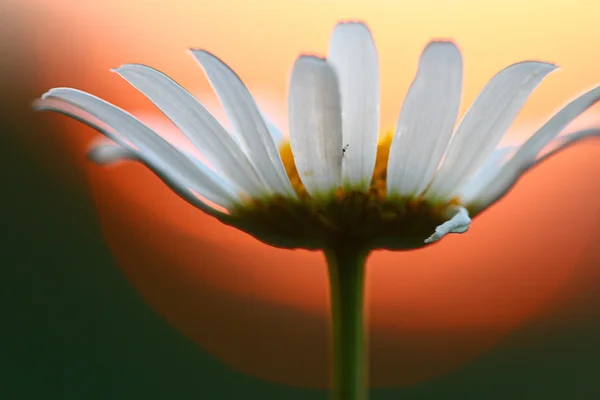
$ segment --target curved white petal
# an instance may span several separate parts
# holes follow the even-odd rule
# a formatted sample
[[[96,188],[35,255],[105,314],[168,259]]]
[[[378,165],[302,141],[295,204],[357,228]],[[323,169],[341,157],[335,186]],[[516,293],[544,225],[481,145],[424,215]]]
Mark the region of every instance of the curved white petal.
[[[473,198],[479,193],[484,186],[488,184],[490,179],[497,173],[500,168],[507,160],[511,156],[518,150],[519,146],[509,146],[497,149],[489,156],[481,167],[470,180],[466,182],[460,190],[458,195],[461,200],[466,203],[470,203]]]
[[[111,141],[105,140],[100,141],[95,141],[90,147],[87,154],[89,159],[93,162],[100,165],[108,165],[124,161],[138,161],[139,158],[135,152]]]
[[[268,130],[272,137],[276,145],[278,145],[282,144],[285,140],[285,136],[280,128],[272,122],[263,115],[263,119],[264,119],[267,126]]]
[[[583,112],[600,100],[600,86],[589,91],[572,101],[558,112],[529,139],[519,149],[513,157],[504,164],[494,176],[490,177],[489,181],[472,200],[481,209],[487,207],[505,194],[526,171],[536,164],[536,159],[541,151],[572,121]],[[545,159],[570,143],[595,134],[596,130],[590,129],[576,134],[576,136],[559,138],[554,150],[541,159]]]
[[[470,179],[497,145],[531,93],[547,75],[558,67],[550,63],[528,61],[511,65],[494,76],[484,88],[465,115],[452,139],[447,152],[437,173],[426,193],[426,197],[436,199],[453,197],[463,184]]]
[[[540,152],[534,163],[530,168],[544,161],[561,151],[582,140],[594,137],[600,137],[600,128],[592,128],[574,132],[571,133],[552,140],[545,151]]]
[[[341,106],[337,78],[332,68],[325,60],[310,56],[300,56],[295,62],[290,79],[289,100],[290,144],[299,175],[307,191],[312,195],[317,196],[325,194],[340,186],[341,180],[342,145],[342,131]]]
[[[233,183],[239,189],[252,196],[260,196],[269,191],[262,183],[251,162],[230,135],[214,117],[195,97],[165,74],[148,66],[136,64],[127,64],[113,70],[147,97],[151,101],[172,121],[201,152],[208,162]]]
[[[224,63],[209,52],[201,50],[191,50],[194,56],[203,68],[211,84],[223,106],[238,138],[243,145],[251,161],[255,166],[264,184],[274,192],[285,196],[296,197],[296,194],[286,173],[279,152],[271,135],[252,96],[239,77]]]
[[[342,180],[345,185],[365,190],[369,187],[375,166],[380,113],[380,85],[378,55],[372,36],[367,26],[361,23],[341,23],[336,26],[331,37],[327,61],[333,66],[338,78],[341,98],[344,156],[342,160]]]
[[[535,160],[522,169],[522,171],[511,183],[509,182],[498,188],[497,195],[493,196],[489,185],[497,178],[505,163],[496,166],[494,170],[490,170],[486,177],[485,182],[480,183],[477,187],[470,188],[471,184],[468,185],[468,193],[465,189],[465,194],[461,196],[462,203],[475,205],[477,210],[480,211],[488,207],[501,198],[512,188],[519,178],[532,168],[554,155],[583,140],[594,137],[600,137],[600,129],[587,129],[580,131],[574,132],[553,140],[549,144],[550,149],[542,155],[539,155]],[[486,196],[486,190],[490,190],[490,194]]]
[[[452,208],[449,210],[455,214],[447,221],[437,227],[436,228],[434,233],[430,237],[425,240],[425,243],[431,243],[435,242],[439,240],[446,235],[450,233],[462,233],[466,232],[469,228],[471,221],[467,209],[463,207],[457,206]]]
[[[155,164],[148,160],[144,160],[138,152],[133,148],[125,147],[110,140],[106,140],[101,143],[97,143],[96,147],[103,147],[106,149],[99,151],[109,155],[115,157],[119,154],[123,155],[123,161],[128,160],[138,161],[142,163],[146,166],[154,173],[171,189],[185,200],[206,213],[225,221],[226,215],[206,203],[195,194],[203,192],[201,191],[195,193],[183,184],[182,180],[174,177],[172,173],[173,169],[166,164],[159,162]],[[81,110],[61,101],[51,99],[37,100],[32,107],[39,111],[53,111],[70,117],[88,126],[109,138],[119,136],[112,129],[101,121]],[[213,202],[224,209],[232,202],[228,199],[222,202]],[[88,154],[92,153],[96,153],[95,149],[91,148]],[[112,149],[108,151],[108,147],[115,147],[120,149],[118,150]],[[112,162],[117,162],[122,160],[113,159]]]
[[[91,161],[100,165],[106,165],[118,163],[124,161],[136,161],[142,163],[153,172],[181,197],[196,206],[212,214],[219,214],[219,211],[213,209],[196,196],[195,193],[182,183],[182,179],[175,174],[162,160],[139,154],[133,149],[129,149],[115,143],[109,143],[102,142],[92,144],[88,152],[88,157]],[[201,162],[190,157],[192,161],[197,162],[200,168],[206,168]],[[207,173],[212,173],[208,169]]]
[[[387,170],[387,185],[389,194],[408,195],[419,195],[427,186],[433,177],[452,135],[460,106],[463,68],[460,50],[452,42],[432,42],[424,50],[420,60],[418,73],[409,90],[401,110],[395,134],[391,145]]]
[[[175,181],[174,184],[179,187],[189,187],[201,196],[218,205],[227,208],[238,200],[237,195],[226,186],[223,181],[206,168],[202,169],[179,151],[130,114],[119,108],[91,94],[70,88],[55,88],[43,95],[41,100],[35,104],[35,109],[55,111],[71,117],[95,129],[120,145],[131,150],[150,165],[155,167],[157,171]]]

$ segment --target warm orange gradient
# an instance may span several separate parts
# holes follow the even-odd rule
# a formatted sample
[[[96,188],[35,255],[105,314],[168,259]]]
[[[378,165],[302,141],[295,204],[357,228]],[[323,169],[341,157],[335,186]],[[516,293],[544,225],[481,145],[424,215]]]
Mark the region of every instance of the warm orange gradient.
[[[382,119],[384,127],[392,127],[415,70],[420,52],[430,38],[452,38],[460,44],[465,60],[464,110],[491,76],[506,65],[525,59],[540,59],[558,63],[564,69],[551,75],[535,94],[517,120],[511,139],[521,139],[530,130],[517,128],[536,124],[573,96],[600,81],[599,56],[593,49],[600,37],[595,25],[600,6],[588,1],[554,2],[528,1],[300,1],[158,1],[126,0],[37,2],[26,2],[39,18],[34,28],[41,38],[37,50],[48,87],[71,86],[86,90],[144,116],[154,111],[147,101],[108,70],[128,61],[149,64],[165,72],[207,101],[211,110],[218,106],[201,71],[184,49],[199,46],[217,54],[239,73],[269,115],[283,127],[286,119],[286,85],[292,63],[298,52],[325,53],[331,28],[340,19],[364,19],[371,27],[380,52],[382,80]],[[573,277],[572,268],[600,220],[599,143],[576,146],[532,171],[507,198],[476,220],[468,234],[452,236],[427,249],[406,253],[375,252],[368,267],[368,301],[371,332],[371,385],[410,384],[441,375],[474,358],[561,296]],[[73,156],[88,170],[103,232],[119,264],[148,303],[179,329],[232,367],[268,379],[291,384],[321,387],[327,385],[327,325],[328,306],[325,263],[318,253],[272,249],[244,234],[221,225],[181,200],[138,164],[104,168],[88,164],[83,153],[93,135],[79,124],[57,118],[69,133],[56,140],[69,140]]]

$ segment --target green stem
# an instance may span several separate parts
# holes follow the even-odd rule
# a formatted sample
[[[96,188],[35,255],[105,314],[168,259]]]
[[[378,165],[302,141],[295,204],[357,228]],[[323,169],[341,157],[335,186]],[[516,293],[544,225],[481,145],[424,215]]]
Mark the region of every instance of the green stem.
[[[365,264],[368,252],[349,244],[347,245],[326,249],[325,254],[329,269],[332,323],[333,370],[332,379],[332,400],[366,400],[368,396],[367,391],[367,368],[365,362],[365,329],[363,317],[365,269]]]

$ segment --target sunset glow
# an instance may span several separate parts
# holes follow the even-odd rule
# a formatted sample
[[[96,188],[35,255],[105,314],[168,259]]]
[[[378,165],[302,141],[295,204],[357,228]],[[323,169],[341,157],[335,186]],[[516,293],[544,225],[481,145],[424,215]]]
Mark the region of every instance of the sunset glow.
[[[509,1],[351,1],[335,0],[243,1],[172,1],[112,0],[82,2],[32,0],[24,3],[37,14],[36,34],[43,37],[36,54],[45,85],[77,87],[132,111],[160,131],[172,132],[172,127],[142,96],[108,70],[127,62],[145,63],[163,71],[194,93],[222,121],[224,116],[199,67],[185,51],[190,47],[209,49],[232,66],[248,86],[267,115],[285,130],[287,118],[286,94],[290,68],[298,53],[325,54],[331,28],[338,20],[359,19],[368,22],[379,48],[382,86],[382,127],[393,129],[401,103],[415,73],[420,52],[431,38],[451,38],[460,46],[465,62],[462,114],[490,77],[506,65],[529,58],[558,63],[562,69],[551,75],[532,96],[509,133],[507,141],[522,141],[569,99],[600,82],[599,54],[592,50],[600,35],[595,25],[600,5],[583,0],[573,2]],[[476,219],[467,234],[449,238],[430,248],[406,253],[376,252],[368,262],[368,311],[371,328],[371,385],[411,384],[442,375],[481,354],[564,294],[574,276],[573,268],[600,221],[600,206],[597,201],[600,144],[590,140],[533,169],[504,200]],[[68,132],[56,139],[70,143],[66,150],[88,173],[102,231],[118,263],[147,302],[173,325],[229,365],[262,378],[291,384],[320,387],[327,385],[327,326],[328,304],[325,263],[319,253],[273,249],[200,213],[167,189],[157,178],[137,164],[105,168],[89,164],[84,155],[94,136],[89,129],[64,118],[52,118]],[[574,126],[600,122],[597,106]]]

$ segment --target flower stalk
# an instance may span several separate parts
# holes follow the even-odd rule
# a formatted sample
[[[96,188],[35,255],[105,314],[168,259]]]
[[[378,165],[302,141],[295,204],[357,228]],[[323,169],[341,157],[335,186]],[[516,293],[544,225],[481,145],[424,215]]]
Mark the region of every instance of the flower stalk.
[[[367,391],[366,342],[364,314],[364,299],[365,267],[368,251],[361,247],[350,244],[345,244],[341,246],[335,246],[325,250],[329,273],[332,326],[332,381],[331,400],[366,400],[368,396]]]

